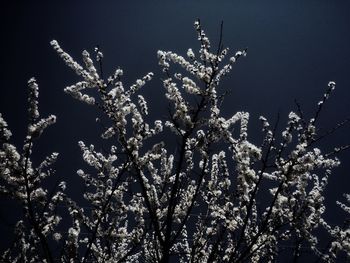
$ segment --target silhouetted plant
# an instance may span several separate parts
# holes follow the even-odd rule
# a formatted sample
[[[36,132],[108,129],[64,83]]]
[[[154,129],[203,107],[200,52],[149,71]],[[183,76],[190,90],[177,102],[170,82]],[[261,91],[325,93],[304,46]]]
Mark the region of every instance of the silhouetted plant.
[[[43,187],[42,181],[53,173],[51,166],[58,157],[57,152],[48,157],[36,168],[31,165],[32,146],[47,127],[56,121],[55,115],[39,120],[38,103],[38,87],[34,78],[29,81],[29,124],[22,154],[9,141],[11,133],[0,114],[0,148],[1,193],[10,196],[22,205],[25,212],[15,228],[16,243],[2,254],[2,260],[8,262],[271,262],[278,258],[282,246],[291,246],[292,259],[296,262],[300,256],[302,246],[311,249],[317,259],[327,262],[336,261],[339,253],[350,255],[350,225],[332,227],[322,218],[325,211],[324,192],[331,170],[341,164],[335,155],[349,146],[341,146],[326,154],[314,144],[345,124],[346,120],[324,135],[317,133],[316,125],[323,107],[335,87],[335,83],[331,81],[312,118],[306,119],[299,106],[296,112],[290,112],[286,126],[280,135],[276,123],[272,128],[266,118],[260,117],[264,138],[260,147],[248,141],[249,112],[236,112],[229,119],[221,115],[221,103],[226,92],[219,88],[220,81],[232,68],[239,58],[246,56],[247,50],[238,51],[227,60],[229,49],[222,46],[222,31],[217,49],[213,53],[210,42],[198,21],[194,23],[200,45],[198,54],[189,48],[186,58],[169,51],[158,51],[157,55],[165,76],[163,80],[165,95],[171,106],[168,119],[149,121],[147,101],[139,91],[154,75],[150,72],[129,87],[125,87],[122,81],[123,71],[119,68],[106,80],[102,75],[102,52],[96,47],[94,60],[87,51],[82,51],[84,68],[62,49],[54,39],[51,44],[62,59],[82,80],[64,90],[74,98],[96,107],[105,115],[108,125],[100,136],[111,144],[109,151],[98,152],[94,146],[79,142],[84,161],[97,172],[90,174],[81,169],[77,171],[86,186],[83,196],[89,205],[87,210],[65,194],[66,182],[58,182],[52,194]],[[319,229],[325,229],[329,234],[330,242],[328,247],[322,248],[317,234]],[[59,225],[62,218],[66,221],[72,220],[71,226],[65,231]],[[172,70],[172,64],[180,65],[182,74]],[[337,202],[346,212],[350,212],[350,206]],[[173,141],[173,145],[160,140],[165,137]],[[60,214],[63,206],[68,211]],[[259,200],[265,192],[264,199]]]

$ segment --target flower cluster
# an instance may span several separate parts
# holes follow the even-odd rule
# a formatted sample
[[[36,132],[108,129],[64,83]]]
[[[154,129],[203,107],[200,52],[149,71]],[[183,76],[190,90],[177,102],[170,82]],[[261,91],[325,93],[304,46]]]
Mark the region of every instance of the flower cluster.
[[[16,147],[9,142],[11,134],[4,119],[0,116],[0,136],[1,140],[0,157],[0,193],[19,202],[23,206],[24,216],[16,223],[15,230],[15,236],[19,242],[15,241],[11,248],[3,252],[1,257],[1,261],[8,262],[27,262],[34,261],[41,262],[45,260],[53,262],[53,255],[49,248],[49,240],[58,234],[56,231],[63,216],[57,214],[58,205],[62,203],[65,198],[64,191],[66,187],[65,182],[58,182],[51,193],[44,187],[44,179],[53,175],[55,171],[51,168],[58,158],[58,153],[53,153],[47,157],[35,168],[31,160],[33,146],[36,140],[48,126],[55,123],[56,117],[53,115],[38,121],[39,116],[38,105],[38,86],[34,78],[28,81],[29,92],[28,101],[28,132],[24,144],[22,153],[18,151]]]
[[[340,252],[345,252],[348,258],[349,256],[350,258],[350,227],[348,222],[345,222],[343,226],[337,226],[333,227],[323,220],[322,219],[321,223],[329,233],[332,236],[333,240],[330,245],[329,250],[330,255],[324,255],[322,256],[329,260],[334,259],[336,259]],[[338,201],[337,202],[337,203],[345,213],[350,214],[350,206]],[[350,202],[350,195],[348,194],[343,195],[346,199],[349,204]]]

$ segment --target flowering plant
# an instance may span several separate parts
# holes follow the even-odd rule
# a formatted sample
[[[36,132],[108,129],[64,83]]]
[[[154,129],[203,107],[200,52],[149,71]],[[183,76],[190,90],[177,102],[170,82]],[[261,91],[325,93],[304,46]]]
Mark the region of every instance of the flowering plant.
[[[94,146],[79,142],[84,162],[96,171],[93,175],[80,168],[77,173],[87,187],[83,197],[89,205],[87,209],[65,194],[66,182],[59,182],[51,193],[43,187],[43,180],[54,172],[51,167],[59,155],[55,152],[35,168],[31,163],[32,146],[46,128],[57,120],[53,115],[39,120],[38,101],[38,87],[34,78],[29,81],[29,126],[22,153],[9,141],[11,133],[4,119],[0,114],[0,149],[1,193],[12,197],[22,205],[25,212],[23,218],[16,225],[15,234],[18,240],[1,255],[4,262],[234,262],[271,262],[277,259],[284,246],[292,246],[292,256],[296,261],[302,254],[302,247],[310,248],[316,257],[327,262],[335,262],[340,252],[350,257],[350,230],[348,226],[330,226],[323,217],[325,210],[324,193],[331,170],[341,164],[335,155],[349,147],[343,145],[326,154],[314,145],[324,136],[317,133],[316,125],[323,106],[336,86],[331,80],[313,118],[308,119],[304,116],[299,105],[297,111],[289,114],[286,128],[279,134],[277,124],[272,127],[265,117],[260,117],[264,139],[259,147],[248,140],[249,112],[236,112],[229,118],[222,117],[221,104],[225,94],[220,88],[220,81],[240,58],[246,56],[247,50],[238,51],[228,59],[229,49],[222,47],[221,40],[215,52],[198,19],[194,24],[200,44],[198,55],[191,48],[184,57],[170,51],[158,51],[157,55],[165,76],[163,83],[166,98],[172,106],[168,119],[149,121],[147,100],[141,95],[141,89],[153,78],[153,73],[147,74],[127,88],[122,81],[124,71],[119,68],[108,78],[102,76],[102,51],[95,49],[95,59],[86,51],[82,52],[84,66],[80,65],[53,40],[51,45],[65,63],[81,77],[80,81],[64,89],[71,97],[97,108],[105,115],[108,125],[100,136],[111,144],[110,150],[103,152],[97,151]],[[331,241],[326,248],[321,248],[318,233],[321,229],[326,230]],[[177,148],[162,141],[165,136],[179,142]],[[61,220],[71,222],[66,231],[60,224]],[[341,208],[350,213],[350,207],[338,201]],[[173,70],[173,65],[181,66],[179,72]],[[60,213],[59,206],[68,210]],[[344,125],[340,124],[327,134]]]

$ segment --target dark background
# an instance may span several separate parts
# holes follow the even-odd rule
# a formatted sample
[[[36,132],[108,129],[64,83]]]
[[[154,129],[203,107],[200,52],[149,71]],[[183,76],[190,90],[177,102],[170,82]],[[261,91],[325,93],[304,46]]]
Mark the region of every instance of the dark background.
[[[222,83],[223,90],[229,89],[233,92],[225,99],[224,114],[226,118],[239,110],[250,111],[249,137],[252,142],[260,143],[261,135],[258,117],[263,115],[274,121],[280,111],[282,124],[286,124],[288,112],[295,109],[293,99],[298,99],[309,117],[316,111],[316,103],[320,100],[329,80],[335,80],[338,86],[321,117],[320,127],[327,130],[350,115],[350,2],[345,0],[289,1],[234,1],[184,1],[60,1],[5,1],[1,2],[0,21],[1,32],[0,51],[1,81],[0,110],[13,133],[12,140],[20,150],[26,132],[27,80],[33,76],[37,78],[40,89],[40,101],[39,108],[42,118],[52,114],[57,115],[57,124],[46,131],[35,146],[34,165],[54,150],[61,154],[57,166],[57,176],[68,182],[68,192],[77,193],[83,188],[75,170],[84,167],[77,142],[82,139],[86,144],[99,143],[100,127],[95,122],[96,110],[71,98],[63,92],[63,88],[79,79],[58,57],[49,44],[52,39],[58,40],[63,49],[80,62],[82,49],[92,50],[98,43],[104,54],[104,68],[106,73],[111,73],[118,66],[124,69],[126,86],[150,71],[156,74],[154,80],[144,87],[143,94],[150,100],[151,114],[155,118],[164,113],[167,105],[160,79],[164,75],[160,72],[156,55],[158,49],[169,50],[185,55],[188,47],[198,51],[199,46],[193,26],[194,19],[200,18],[214,48],[218,42],[221,21],[224,20],[223,43],[229,47],[233,55],[236,50],[248,47],[248,56],[235,64],[232,72]],[[350,151],[339,155],[342,163],[329,180],[326,217],[331,224],[340,223],[344,215],[335,204],[335,200],[343,200],[342,193],[349,192]],[[6,200],[1,200],[0,217],[1,247],[11,238],[13,214],[20,213]],[[346,127],[324,141],[321,148],[326,152],[337,146],[350,143],[349,133],[350,127]]]

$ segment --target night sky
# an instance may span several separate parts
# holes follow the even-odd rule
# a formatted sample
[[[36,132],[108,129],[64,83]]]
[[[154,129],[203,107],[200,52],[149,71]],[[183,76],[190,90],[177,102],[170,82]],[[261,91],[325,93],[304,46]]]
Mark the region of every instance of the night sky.
[[[230,47],[231,52],[248,47],[248,56],[235,64],[231,74],[221,84],[222,89],[232,90],[224,104],[224,113],[227,117],[238,111],[248,111],[251,115],[248,133],[251,141],[259,143],[261,139],[259,116],[264,115],[273,122],[280,111],[281,123],[285,125],[289,111],[295,110],[294,98],[300,102],[307,116],[311,117],[330,80],[335,81],[337,86],[322,115],[319,127],[324,131],[350,116],[350,2],[345,0],[271,1],[237,1],[233,0],[221,1],[178,1],[23,1],[7,0],[1,4],[0,26],[1,30],[1,84],[0,109],[13,134],[12,141],[21,149],[26,130],[27,80],[35,76],[40,87],[39,108],[42,118],[54,113],[57,117],[57,123],[45,131],[35,147],[34,164],[38,162],[55,150],[61,154],[56,166],[57,176],[68,182],[68,191],[75,192],[83,187],[75,171],[80,168],[85,168],[77,142],[82,139],[86,144],[100,142],[101,127],[95,122],[96,109],[73,99],[63,92],[64,87],[75,83],[78,79],[53,50],[48,42],[55,38],[64,50],[81,62],[81,50],[86,49],[92,52],[95,46],[99,45],[104,54],[104,68],[106,75],[119,66],[124,70],[124,84],[130,84],[150,71],[155,72],[155,78],[143,88],[144,97],[150,101],[151,116],[156,117],[166,112],[166,102],[160,78],[164,77],[158,65],[156,50],[170,50],[185,56],[188,47],[198,51],[199,46],[193,26],[194,19],[199,18],[214,47],[218,42],[221,21],[224,21],[223,44]],[[335,200],[343,200],[342,193],[350,191],[350,151],[338,155],[342,162],[341,168],[336,169],[329,181],[326,203],[329,204],[326,216],[330,223],[338,223],[344,215],[335,204]],[[14,210],[7,200],[1,199],[0,215],[1,247],[10,234]],[[319,148],[329,152],[333,147],[350,143],[349,125],[322,142]]]

